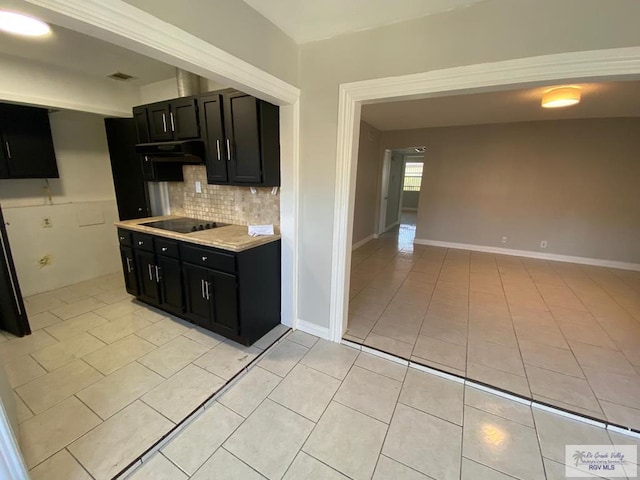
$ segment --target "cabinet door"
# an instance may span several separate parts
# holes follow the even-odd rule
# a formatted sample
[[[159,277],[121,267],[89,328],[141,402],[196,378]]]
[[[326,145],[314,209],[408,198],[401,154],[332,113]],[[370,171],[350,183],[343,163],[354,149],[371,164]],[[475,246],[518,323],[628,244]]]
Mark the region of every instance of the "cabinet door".
[[[4,151],[6,158],[9,178],[59,178],[50,127],[48,111],[44,109],[6,105],[2,105],[2,124]]]
[[[146,181],[155,181],[156,177],[154,163],[150,160],[148,156],[144,155],[140,155],[140,163],[142,175],[142,179]]]
[[[161,256],[157,256],[157,272],[160,288],[160,306],[167,310],[181,314],[183,311],[183,303],[182,272],[179,260]]]
[[[239,335],[239,329],[237,295],[237,283],[236,276],[215,271],[211,271],[205,290],[213,303],[213,310],[212,329],[223,334]]]
[[[128,247],[121,247],[120,249],[126,289],[131,295],[138,296],[139,292],[135,261],[132,249]]]
[[[133,115],[135,123],[137,136],[137,143],[150,143],[149,128],[149,124],[147,114],[147,106],[139,106],[133,108]]]
[[[147,111],[149,126],[149,136],[151,142],[165,141],[173,139],[173,134],[170,123],[170,108],[168,102],[159,102],[161,103],[152,104],[147,106]]]
[[[173,135],[174,140],[183,140],[196,138],[200,137],[199,125],[198,121],[196,100],[193,96],[182,99],[172,100],[170,106],[169,121]]]
[[[217,94],[213,94],[200,97],[199,102],[200,107],[199,112],[203,138],[206,148],[206,158],[205,158],[208,183],[212,184],[217,183],[228,183],[227,163],[229,159],[226,147],[223,124],[223,119],[222,96]]]
[[[136,259],[136,265],[139,273],[138,277],[139,287],[139,297],[147,302],[155,305],[159,305],[159,286],[156,276],[155,265],[155,255],[152,253],[139,250],[134,250]]]
[[[125,220],[150,216],[148,193],[140,167],[140,159],[134,148],[137,139],[135,121],[129,118],[105,118],[105,124],[108,147],[118,210],[120,220]]]
[[[206,282],[209,281],[209,269],[189,264],[183,264],[182,272],[183,272],[185,295],[185,317],[193,322],[206,328],[208,328],[211,323],[212,312],[211,303],[207,297],[205,291]]]
[[[225,95],[225,132],[227,136],[230,153],[229,172],[229,179],[231,184],[260,184],[262,180],[262,173],[260,139],[258,112],[258,100],[254,97],[239,92]]]

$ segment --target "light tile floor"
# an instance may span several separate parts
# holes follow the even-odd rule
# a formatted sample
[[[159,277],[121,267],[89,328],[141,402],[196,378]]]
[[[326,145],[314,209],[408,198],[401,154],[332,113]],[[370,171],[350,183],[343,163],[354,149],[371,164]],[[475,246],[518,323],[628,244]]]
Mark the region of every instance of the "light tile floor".
[[[438,376],[411,368],[341,345],[333,344],[299,332],[291,332],[227,391],[126,478],[130,480],[165,479],[260,479],[311,480],[368,479],[505,480],[517,478],[524,480],[565,479],[565,444],[640,445],[640,438],[629,437],[538,409]],[[71,467],[73,459],[66,456],[55,461]]]
[[[401,227],[353,251],[348,329],[344,338],[406,358],[576,412],[640,430],[640,272],[442,248],[413,245],[416,218],[406,214]]]
[[[21,424],[21,446],[25,460],[35,479],[62,480],[80,478],[109,479],[159,440],[287,330],[282,324],[250,347],[245,347],[138,302],[125,292],[121,272],[27,298],[25,302],[33,334],[19,339],[0,331],[0,363],[7,372],[15,393]]]

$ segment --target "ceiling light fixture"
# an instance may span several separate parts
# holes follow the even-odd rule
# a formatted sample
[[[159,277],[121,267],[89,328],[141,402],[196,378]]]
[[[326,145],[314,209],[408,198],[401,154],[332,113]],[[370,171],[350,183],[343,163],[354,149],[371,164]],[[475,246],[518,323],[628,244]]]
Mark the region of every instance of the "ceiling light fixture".
[[[559,87],[548,90],[543,93],[541,104],[543,108],[557,108],[570,106],[579,103],[581,98],[581,92],[579,87],[571,86]]]
[[[14,12],[4,11],[0,11],[0,30],[10,33],[27,36],[43,36],[49,34],[51,30],[48,24],[42,21],[32,17]]]

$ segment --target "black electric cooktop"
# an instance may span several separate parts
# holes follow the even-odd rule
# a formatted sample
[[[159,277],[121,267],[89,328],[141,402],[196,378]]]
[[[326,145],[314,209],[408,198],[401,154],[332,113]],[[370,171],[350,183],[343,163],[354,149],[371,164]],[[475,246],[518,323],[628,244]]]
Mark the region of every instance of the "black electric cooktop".
[[[199,231],[226,226],[230,224],[218,222],[214,222],[185,217],[180,217],[171,219],[141,223],[145,226],[180,233],[187,233]]]

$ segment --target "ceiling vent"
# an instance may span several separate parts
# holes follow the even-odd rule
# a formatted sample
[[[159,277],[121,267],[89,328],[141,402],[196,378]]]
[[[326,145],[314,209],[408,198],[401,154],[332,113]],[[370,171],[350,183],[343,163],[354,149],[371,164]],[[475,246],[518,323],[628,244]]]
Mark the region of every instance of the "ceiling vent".
[[[120,72],[116,72],[107,76],[110,78],[119,81],[127,81],[135,78],[137,78],[130,75]]]

